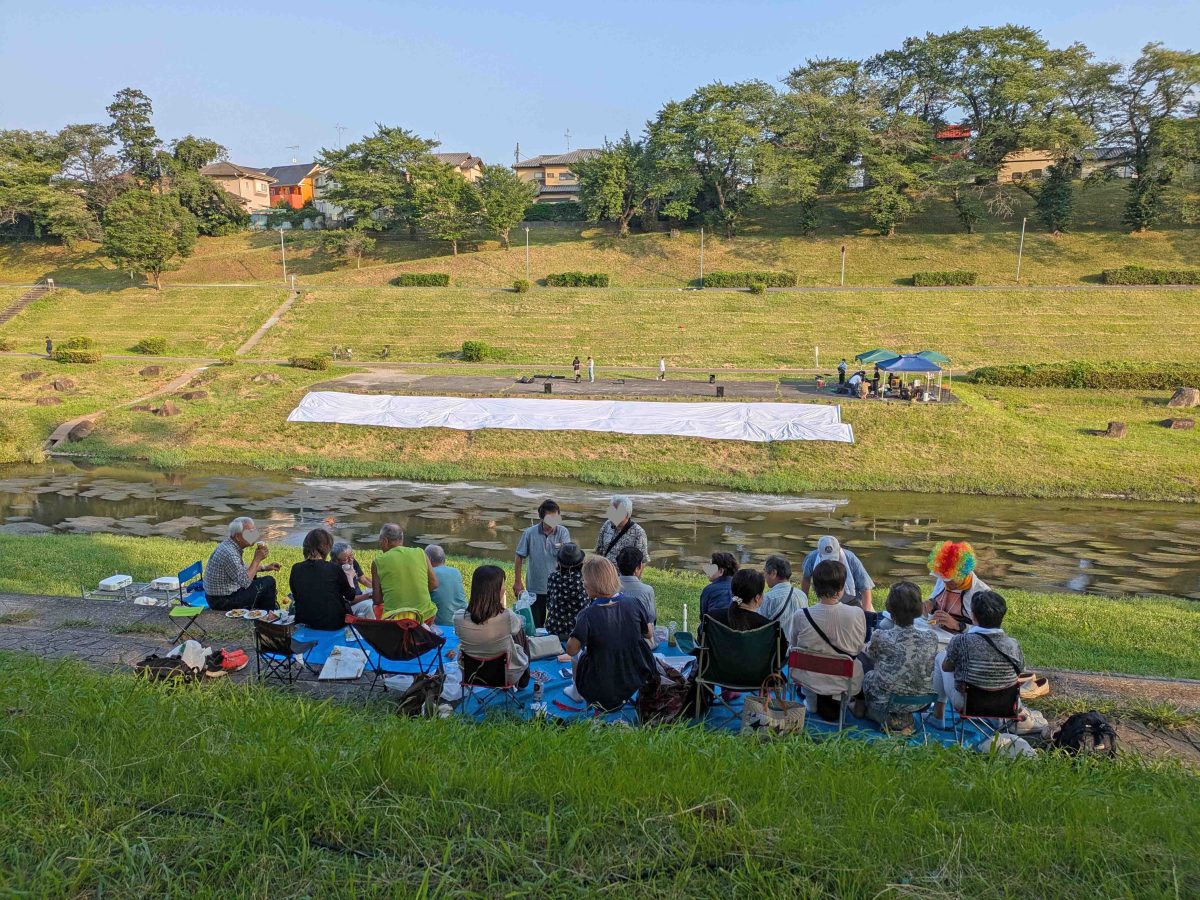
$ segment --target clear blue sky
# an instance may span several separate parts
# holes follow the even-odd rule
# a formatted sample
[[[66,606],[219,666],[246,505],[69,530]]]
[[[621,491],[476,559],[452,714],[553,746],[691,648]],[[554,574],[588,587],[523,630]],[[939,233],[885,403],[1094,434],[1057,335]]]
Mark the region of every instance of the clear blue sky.
[[[233,162],[264,166],[290,162],[292,152],[306,162],[323,146],[336,146],[341,123],[347,143],[382,121],[440,138],[443,151],[472,151],[490,162],[511,163],[518,140],[523,156],[564,151],[568,129],[575,149],[639,130],[665,100],[683,97],[702,82],[760,78],[774,83],[809,56],[869,56],[915,34],[1009,21],[1038,28],[1055,45],[1082,40],[1102,58],[1128,60],[1151,39],[1184,49],[1200,43],[1200,4],[1193,0],[1093,1],[1073,4],[1012,0],[1002,14],[985,15],[980,4],[929,1],[917,3],[725,2],[660,0],[542,3],[401,2],[397,0],[145,2],[131,0],[0,0],[0,52],[6,83],[0,96],[0,127],[54,130],[69,122],[105,121],[104,108],[118,88],[136,86],[153,98],[158,133],[168,139],[190,132],[218,140],[229,148]]]

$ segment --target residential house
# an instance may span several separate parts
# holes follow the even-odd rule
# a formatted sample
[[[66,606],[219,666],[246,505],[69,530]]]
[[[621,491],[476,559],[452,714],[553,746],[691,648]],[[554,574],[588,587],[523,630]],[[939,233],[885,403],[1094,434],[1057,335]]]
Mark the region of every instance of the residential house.
[[[270,187],[276,180],[262,171],[228,162],[221,161],[200,168],[200,174],[210,178],[218,183],[227,191],[243,200],[246,210],[252,213],[268,209],[271,202]]]
[[[936,150],[932,158],[936,160],[959,159],[966,158],[970,150],[970,140],[972,136],[972,128],[968,125],[947,125],[935,132]]]
[[[539,189],[534,202],[550,203],[578,201],[578,180],[571,168],[571,164],[592,158],[602,152],[597,149],[589,149],[585,148],[558,155],[544,155],[517,162],[513,167],[522,180],[536,183]]]
[[[318,163],[311,163],[277,166],[266,169],[266,174],[276,180],[270,187],[270,205],[274,207],[283,203],[294,209],[299,209],[309,202],[315,200],[315,180],[320,171]]]
[[[1085,148],[1080,157],[1080,175],[1085,178],[1099,171],[1106,170],[1116,177],[1123,178],[1132,178],[1136,175],[1133,165],[1133,153],[1129,148],[1114,146]]]
[[[1022,149],[1010,152],[1002,158],[997,174],[997,180],[1001,182],[1013,182],[1031,178],[1040,178],[1048,175],[1048,170],[1057,160],[1050,150],[1042,149]]]
[[[483,163],[481,158],[468,153],[436,153],[432,155],[439,161],[452,166],[469,182],[474,182],[482,175]]]

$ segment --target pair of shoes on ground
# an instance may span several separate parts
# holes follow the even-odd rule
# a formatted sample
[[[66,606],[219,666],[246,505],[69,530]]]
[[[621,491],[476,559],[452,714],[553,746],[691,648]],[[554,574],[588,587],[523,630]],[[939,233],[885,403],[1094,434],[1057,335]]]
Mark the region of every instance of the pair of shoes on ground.
[[[209,677],[214,678],[222,677],[232,672],[240,671],[248,665],[248,657],[243,649],[227,650],[222,648],[213,652],[209,657],[205,674]]]

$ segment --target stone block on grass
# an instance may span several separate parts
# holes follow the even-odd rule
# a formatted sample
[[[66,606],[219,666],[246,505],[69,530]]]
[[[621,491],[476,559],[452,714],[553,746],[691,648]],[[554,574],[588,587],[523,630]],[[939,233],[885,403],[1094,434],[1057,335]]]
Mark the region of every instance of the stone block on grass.
[[[85,419],[81,421],[71,428],[67,435],[68,442],[75,442],[82,441],[95,431],[95,425],[93,421]]]
[[[1200,406],[1200,389],[1189,387],[1181,387],[1176,390],[1166,405],[1172,408],[1191,408]]]
[[[162,371],[162,366],[156,365],[150,365],[152,366],[147,366],[138,371],[140,376],[149,377],[161,375]]]
[[[62,401],[61,398],[54,396],[43,396],[37,398],[35,402],[36,406],[49,407],[47,406],[61,405]]]
[[[1163,421],[1163,426],[1171,430],[1191,430],[1195,428],[1195,420],[1190,418],[1169,418]]]
[[[1128,432],[1128,427],[1125,422],[1111,421],[1105,431],[1100,433],[1103,436],[1113,438],[1124,438]]]
[[[178,415],[180,411],[179,407],[172,401],[168,400],[159,407],[154,410],[154,415],[161,417],[168,417]]]
[[[32,382],[42,377],[44,373],[40,371],[28,371],[20,374],[20,380],[23,382]]]

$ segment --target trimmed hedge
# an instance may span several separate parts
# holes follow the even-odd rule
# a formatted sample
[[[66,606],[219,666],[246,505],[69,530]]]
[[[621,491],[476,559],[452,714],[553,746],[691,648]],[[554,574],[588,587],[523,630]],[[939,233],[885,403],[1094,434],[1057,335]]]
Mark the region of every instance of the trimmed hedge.
[[[581,221],[585,218],[581,204],[574,202],[563,202],[561,203],[535,203],[528,207],[524,215],[524,221],[530,222],[541,221]]]
[[[390,280],[390,285],[401,287],[445,287],[449,285],[449,275],[445,273],[404,273]]]
[[[1000,386],[1084,388],[1088,389],[1173,390],[1181,385],[1200,383],[1200,367],[1193,365],[1156,364],[1152,365],[1098,364],[1071,362],[1028,365],[1004,365],[981,367],[972,373],[972,380],[977,383]]]
[[[66,363],[90,364],[100,362],[102,358],[102,352],[95,349],[81,349],[65,347],[55,348],[51,358],[57,362]]]
[[[546,286],[559,287],[609,287],[609,275],[602,273],[587,273],[572,271],[573,272],[556,273],[545,276]]]
[[[526,293],[530,291],[531,287],[530,281],[525,279],[518,279],[514,281],[513,290],[517,293]]]
[[[1131,265],[1104,271],[1101,276],[1102,283],[1112,285],[1200,285],[1200,270],[1180,270],[1154,269]]]
[[[16,345],[13,340],[6,338],[0,338],[0,352],[9,352],[14,350]]]
[[[488,360],[500,360],[506,358],[508,354],[505,350],[493,346],[483,341],[475,340],[463,341],[461,349],[461,358],[468,362],[480,362]]]
[[[766,289],[766,283],[757,280],[750,283],[748,290],[752,294],[760,295],[765,293]]]
[[[167,349],[167,342],[165,338],[161,337],[149,337],[142,339],[130,349],[135,353],[149,355],[164,355]]]
[[[913,286],[968,286],[977,284],[978,272],[963,270],[955,270],[953,271],[930,271],[913,273]]]
[[[83,336],[77,336],[71,338],[59,345],[60,349],[75,350],[86,350],[95,349],[96,343],[92,338]]]
[[[312,356],[294,356],[289,359],[291,367],[316,371],[324,371],[330,369],[332,365],[332,358],[330,354],[319,354]]]
[[[794,273],[775,271],[713,271],[705,275],[703,281],[703,287],[726,288],[748,288],[756,282],[760,282],[766,287],[795,287],[797,283],[797,277]]]

